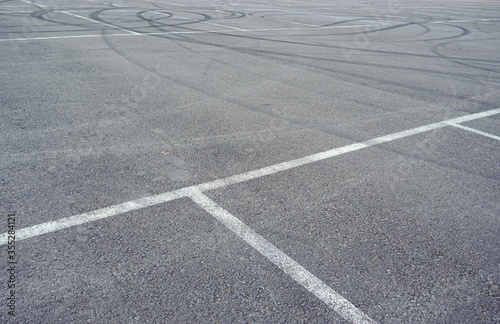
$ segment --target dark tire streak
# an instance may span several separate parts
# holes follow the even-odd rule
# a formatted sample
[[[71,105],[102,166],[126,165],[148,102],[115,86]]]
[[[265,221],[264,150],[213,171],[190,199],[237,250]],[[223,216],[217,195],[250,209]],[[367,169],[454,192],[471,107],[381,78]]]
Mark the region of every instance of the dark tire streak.
[[[460,58],[456,57],[448,56],[439,51],[439,48],[443,47],[449,44],[457,43],[466,41],[468,40],[461,40],[459,41],[451,41],[443,43],[437,44],[431,47],[431,51],[435,54],[444,59],[450,62],[460,65],[466,66],[475,69],[483,70],[484,71],[496,73],[500,73],[499,69],[496,70],[487,68],[479,67],[472,64],[469,62],[479,62],[486,63],[499,64],[499,61],[495,61],[478,59],[468,58]],[[462,29],[465,36],[471,32],[467,29],[459,26],[449,25],[451,26]],[[474,42],[475,40],[469,40]]]
[[[393,81],[383,80],[364,76],[360,74],[321,67],[311,64],[300,63],[295,59],[300,58],[310,60],[318,60],[318,57],[310,57],[302,55],[290,55],[283,53],[253,49],[226,46],[199,40],[183,35],[178,34],[174,37],[164,37],[164,35],[153,35],[156,37],[166,38],[172,41],[175,39],[194,44],[220,48],[228,50],[268,59],[288,64],[292,66],[297,65],[322,73],[340,73],[346,76],[353,77],[360,80],[367,79],[372,81],[399,88],[407,89],[417,93],[417,98],[421,98],[421,93],[426,93],[433,96],[439,95],[444,97],[457,98],[465,100],[469,98],[446,93],[441,93],[432,89],[426,89],[421,87],[413,86]],[[326,48],[348,49],[351,50],[352,48],[346,47],[310,44],[291,41],[277,40],[271,40],[261,37],[237,35],[233,34],[215,32],[211,34],[217,35],[242,38],[298,45],[327,47]],[[432,58],[442,58],[439,56],[427,55],[381,51],[374,50],[352,49],[357,50],[380,53],[398,55],[407,55]],[[184,26],[180,27],[174,24],[164,24],[167,26],[181,28],[191,31],[201,31],[203,30],[188,28]],[[470,32],[464,28],[461,35],[465,35]],[[158,31],[167,32],[160,27],[154,26]],[[380,86],[375,89],[389,91],[386,89],[380,89]],[[335,61],[337,60],[326,59],[330,61]],[[482,102],[475,102],[481,104],[485,104]],[[387,66],[380,66],[386,69]],[[392,30],[396,26],[391,26]]]
[[[124,53],[112,45],[103,33],[103,40],[111,50],[131,63],[161,78],[175,83],[190,89],[204,94],[209,97],[215,98],[264,115],[286,121],[291,124],[286,128],[295,130],[306,129],[311,129],[325,134],[332,135],[355,142],[359,141],[359,139],[341,132],[322,129],[324,127],[330,126],[331,122],[319,123],[304,123],[303,121],[276,114],[267,110],[259,109],[261,107],[249,105],[243,102],[227,96],[219,96],[199,87],[188,83],[180,79],[169,76],[161,75],[155,70],[140,62],[138,62],[130,58]],[[475,170],[471,170],[456,166],[450,163],[447,163],[440,160],[426,159],[419,156],[398,150],[388,146],[384,146],[379,149],[398,154],[402,156],[424,161],[436,165],[456,170],[462,172],[472,173],[482,178],[500,180],[493,177],[489,177]],[[168,37],[160,36],[158,37],[170,40]]]

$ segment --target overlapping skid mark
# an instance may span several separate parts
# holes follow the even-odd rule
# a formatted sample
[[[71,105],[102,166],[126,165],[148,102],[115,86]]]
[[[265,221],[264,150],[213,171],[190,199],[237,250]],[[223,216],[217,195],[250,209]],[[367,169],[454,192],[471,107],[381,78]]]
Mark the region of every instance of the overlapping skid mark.
[[[144,10],[140,10],[133,8],[117,8],[109,7],[95,11],[90,14],[90,19],[106,24],[115,25],[119,28],[129,30],[136,32],[148,32],[142,28],[126,26],[123,26],[122,22],[131,23],[142,21],[147,21],[150,26],[154,28],[161,29],[161,32],[168,32],[173,30],[164,29],[164,27],[181,28],[210,21],[223,21],[223,20],[244,18],[247,14],[240,11],[235,11],[215,9],[182,10],[171,11],[164,9]],[[370,34],[378,35],[381,32],[413,26],[420,26],[423,30],[420,34],[412,35],[405,35],[405,39],[400,41],[407,41],[408,39],[430,33],[430,28],[422,23],[409,20],[401,22],[387,26],[387,21],[378,17],[368,17],[376,20],[374,24],[365,26],[361,31],[355,31],[335,33],[334,36],[347,35],[364,35],[364,38],[355,40],[363,45],[357,44],[353,47],[337,47],[349,51],[365,51],[370,52],[369,44],[371,41]],[[34,17],[63,25],[81,26],[81,23],[69,23],[63,20],[49,19],[44,16],[48,13],[55,10],[42,10],[32,14]],[[123,12],[126,9],[127,15],[120,14],[121,20],[119,25],[112,17],[103,17],[103,15],[118,11]],[[334,21],[319,27],[335,26],[344,25],[351,22],[364,20],[363,16],[361,19],[341,21]],[[433,39],[438,40],[456,38],[467,35],[469,32],[462,28],[462,32],[456,35]],[[213,18],[216,17],[199,11],[220,12],[225,14],[221,17]],[[204,31],[204,29],[197,28],[188,28],[189,31]],[[201,18],[191,17],[183,17],[182,14],[201,16]],[[145,16],[149,13],[153,13],[159,16],[150,17]],[[258,17],[254,12],[247,15]],[[133,11],[139,20],[133,18]],[[259,17],[266,20],[265,15]],[[312,44],[302,44],[304,45],[315,46]],[[321,33],[314,33],[321,36]],[[274,40],[266,39],[269,42]]]
[[[337,62],[372,67],[428,73],[437,75],[471,79],[476,76],[472,74],[444,71],[428,70],[421,68],[404,67],[386,64],[378,64],[339,59],[335,57],[323,58],[315,56],[292,53],[243,47],[230,46],[215,40],[204,38],[202,39],[182,34],[170,35],[153,35],[157,37],[170,41],[187,50],[195,52],[188,44],[204,45],[237,53],[273,61],[291,66],[299,66],[322,73],[334,73],[365,81],[370,80],[377,83],[383,83],[392,87],[403,88],[416,93],[427,93],[433,96],[440,96],[454,98],[461,95],[457,93],[445,93],[432,89],[424,89],[418,86],[385,80],[378,78],[373,78],[347,71],[341,71],[337,68],[325,68],[312,62]],[[181,79],[174,76],[162,73],[150,62],[141,62],[137,56],[131,56],[121,48],[119,43],[105,37],[104,40],[111,49],[131,62],[163,78],[202,93],[209,97],[215,97],[243,108],[252,110],[281,120],[291,125],[317,129],[321,127],[321,123],[312,123],[258,106],[235,98],[227,93],[220,94],[209,91],[203,84],[199,84],[194,80]],[[324,47],[329,48],[340,48],[342,47],[315,43],[307,43],[286,39],[276,39],[276,37],[262,37],[223,32],[216,32],[212,34],[252,40],[275,42],[286,44]],[[168,32],[172,24],[162,21],[161,25],[154,23],[155,19],[149,22],[160,32]],[[215,58],[214,62],[240,70],[245,68]],[[192,26],[183,25],[178,27],[188,31],[198,31]],[[268,80],[270,77],[266,75],[260,75],[247,70],[249,74]],[[422,55],[406,53],[402,54],[420,57],[437,58],[432,55]],[[210,55],[198,50],[197,55]],[[286,80],[275,80],[285,84]],[[474,102],[482,105],[484,102]],[[286,84],[294,87],[298,85]]]
[[[383,16],[377,15],[371,15],[355,17],[347,16],[346,17],[326,14],[317,14],[287,10],[276,10],[249,12],[248,15],[266,21],[270,21],[281,22],[287,24],[297,24],[319,28],[323,28],[336,26],[349,27],[355,27],[359,26],[358,30],[345,32],[344,29],[335,30],[334,36],[366,34],[377,34],[381,32],[393,29],[397,29],[415,25],[422,27],[423,31],[414,35],[409,35],[405,34],[405,39],[423,35],[428,33],[430,29],[422,24],[424,22],[415,22],[410,20],[394,19],[389,19]],[[314,17],[321,17],[324,22],[316,22]],[[295,17],[295,19],[286,19],[287,16]],[[303,22],[308,20],[308,24]],[[300,22],[295,20],[300,19]]]
[[[28,227],[17,231],[19,240],[33,237],[109,217],[182,198],[193,196],[193,189],[196,193],[218,189],[255,179],[297,168],[345,154],[353,152],[416,135],[460,124],[471,121],[494,116],[500,114],[500,107],[478,113],[458,117],[378,137],[322,152],[250,171],[184,188],[111,206],[78,215],[63,218],[53,221]],[[6,245],[8,233],[1,233],[0,238],[0,245]]]
[[[418,26],[423,29],[422,33],[404,37],[410,38],[430,33],[431,29],[422,23],[409,21],[389,26],[378,26],[377,23],[372,26],[368,26],[361,31],[335,33],[326,35],[320,32],[309,33],[305,35],[301,34],[300,36],[316,36],[320,37],[327,36],[331,37],[345,35],[365,35],[365,38],[355,40],[354,47],[330,45],[286,40],[267,37],[262,37],[243,35],[224,32],[219,33],[225,36],[267,41],[268,42],[277,42],[285,44],[298,45],[339,49],[347,51],[366,52],[416,56],[411,53],[375,50],[370,48],[369,44],[373,41],[368,34],[379,35],[381,32],[413,26]],[[145,10],[136,13],[136,17],[146,21],[154,28],[163,33],[167,33],[172,30],[165,27],[177,28],[181,28],[187,31],[203,31],[203,29],[195,28],[192,25],[214,19],[209,15],[192,11],[186,11],[186,13],[202,15],[202,18],[180,22],[170,21],[168,20],[175,20],[176,15],[169,11],[157,11]],[[470,34],[470,31],[463,27],[457,26],[452,26],[461,31],[457,34],[445,37],[419,40],[412,40],[414,41],[447,40],[455,38],[460,38]],[[187,35],[175,35],[177,39],[181,38],[188,42],[192,42],[204,45],[218,46],[216,43],[202,42]],[[224,17],[218,20],[241,18],[245,17],[245,13],[231,11],[227,11],[232,16],[228,17]],[[107,22],[100,18],[98,13],[93,13],[92,17],[98,21]],[[155,13],[159,15],[158,17],[146,17],[147,13]],[[248,13],[248,16],[255,16],[255,13]],[[163,37],[166,35],[154,35],[159,37]],[[338,24],[341,22],[334,22],[330,24]],[[391,41],[399,41],[397,40],[391,39]],[[265,16],[259,16],[265,19]],[[217,30],[213,32],[217,34]],[[438,54],[439,58],[442,55]]]
[[[500,37],[500,19],[499,17],[497,21],[483,21],[479,20],[473,21],[472,26],[473,24],[474,28],[481,32],[482,32],[495,39],[499,39]]]
[[[336,57],[325,58],[309,55],[302,55],[294,53],[285,53],[276,51],[229,46],[205,39],[201,40],[192,36],[184,35],[171,36],[167,35],[155,35],[171,41],[175,41],[186,49],[190,50],[189,46],[182,45],[192,44],[205,45],[275,61],[292,66],[299,66],[325,73],[334,73],[359,79],[368,80],[379,83],[384,83],[392,87],[398,87],[411,90],[426,92],[430,94],[453,98],[458,94],[438,92],[429,89],[424,89],[411,85],[386,80],[376,79],[350,72],[337,69],[325,68],[319,64],[311,63],[304,63],[304,61],[313,62],[332,62],[406,71],[422,72],[431,74],[461,78],[475,78],[474,74],[429,70],[422,68],[403,67],[394,65],[359,62],[348,59],[343,60]],[[196,19],[192,21],[181,22],[179,26],[175,21],[169,22],[169,18],[176,14],[161,9],[154,11],[143,10],[138,12],[134,9],[129,8],[130,12],[136,12],[136,17],[145,19],[160,32],[168,32],[167,27],[178,28],[189,31],[203,31],[203,29],[197,29],[192,26],[188,26],[198,22],[213,19],[208,14],[202,14],[202,19]],[[213,32],[217,35],[262,41],[275,42],[290,45],[321,47],[325,48],[353,50],[365,52],[415,56],[416,57],[435,58],[437,56],[383,51],[366,48],[358,48],[346,47],[310,42],[303,42],[275,37],[262,37],[223,32]],[[320,123],[312,125],[281,114],[276,114],[261,107],[255,107],[251,105],[242,105],[242,102],[225,96],[219,98],[271,116],[279,118],[303,127],[320,127]],[[148,64],[138,62],[136,58],[130,59],[126,52],[122,51],[118,53],[125,57],[131,62],[156,73],[162,77],[204,93],[210,96],[216,95],[208,92],[197,84],[190,83],[179,79],[174,79],[170,76],[160,75],[157,70],[152,70]],[[102,19],[101,13],[114,9],[129,12],[114,8],[105,8],[92,13],[91,17],[97,21],[113,24],[114,20]],[[229,13],[221,18],[230,19],[243,18],[246,14],[239,12],[225,11]],[[164,17],[145,18],[145,12],[163,13]],[[215,59],[220,64],[231,66],[230,63]],[[192,10],[177,11],[175,12],[188,12],[198,14]],[[462,29],[462,35],[469,33],[466,29]],[[310,36],[320,36],[320,33],[311,33]],[[446,57],[446,59],[453,60],[460,58]],[[269,78],[269,76],[257,75],[258,77]],[[212,10],[222,11],[218,9],[204,9],[199,10]],[[103,29],[103,34],[110,29]],[[232,68],[242,68],[233,65]],[[366,34],[365,30],[359,34]],[[490,62],[486,61],[485,64],[497,62]],[[156,23],[161,20],[161,24]],[[459,37],[459,35],[449,37]],[[483,104],[481,101],[476,103]],[[130,21],[134,21],[131,17]]]
[[[472,39],[467,40],[463,40],[451,41],[437,44],[431,47],[431,51],[440,57],[448,61],[456,64],[465,66],[471,68],[493,73],[498,74],[500,73],[500,60],[494,60],[481,58],[463,57],[459,57],[456,55],[446,55],[446,48],[450,45],[457,45],[462,44],[466,45],[468,41],[469,42],[473,42],[478,40]]]
[[[154,35],[174,42],[189,51],[189,47],[181,44],[192,44],[205,45],[278,62],[292,66],[299,66],[318,71],[362,79],[371,79],[363,75],[337,69],[327,68],[315,63],[304,63],[304,59],[310,62],[332,62],[365,66],[428,73],[438,75],[453,75],[454,77],[467,78],[476,77],[468,73],[461,73],[443,71],[427,70],[423,68],[415,68],[355,61],[349,58],[341,59],[334,57],[325,58],[294,53],[230,46],[218,43],[214,40],[200,39],[187,35]],[[92,19],[105,23],[112,23],[116,21],[102,18],[101,13],[113,10],[122,10],[122,12],[136,12],[136,17],[147,20],[149,25],[160,32],[169,32],[171,28],[180,28],[187,31],[203,31],[203,29],[197,29],[190,25],[202,21],[207,21],[213,18],[205,13],[202,19],[197,19],[193,21],[179,22],[169,22],[169,16],[174,18],[175,14],[161,9],[156,11],[126,9],[132,11],[123,11],[123,9],[105,8],[91,13]],[[308,46],[355,51],[368,52],[382,54],[403,55],[419,57],[436,58],[436,56],[393,52],[372,49],[365,46],[353,47],[338,46],[329,44],[311,42],[297,41],[287,38],[255,36],[224,32],[214,32],[214,34],[230,37],[278,43],[294,46]],[[410,85],[386,80],[374,79],[373,82],[384,83],[392,87],[398,87],[417,91],[432,92],[432,89],[423,89]],[[292,123],[298,121],[274,114],[264,109],[247,105],[250,109],[259,111],[274,117],[278,117]],[[244,13],[226,10],[226,14],[220,19],[234,19],[246,17]],[[199,85],[186,83],[182,80],[177,79],[172,81],[185,85],[195,90],[202,90]],[[432,95],[455,97],[458,94],[437,92]],[[147,12],[164,15],[164,17],[145,17]],[[147,64],[141,64],[135,57],[133,63],[147,68]],[[319,125],[308,125],[299,122],[300,126],[313,127]],[[121,56],[128,57],[127,53],[119,52]],[[229,63],[217,60],[221,64],[229,65]],[[104,28],[103,33],[109,32],[109,28]],[[320,32],[312,35],[322,36]],[[241,105],[241,100],[234,103]],[[190,10],[189,12],[196,14],[196,11]],[[358,33],[366,35],[366,31]],[[132,16],[128,21],[134,21]],[[232,68],[242,68],[234,66]]]
[[[243,17],[244,13],[238,16],[236,12],[226,12],[230,15],[226,17],[221,17],[215,18],[211,15],[202,12],[177,10],[175,11],[167,11],[159,9],[154,10],[144,10],[136,13],[136,17],[143,21],[147,21],[152,28],[170,27],[175,28],[187,25],[191,25],[215,21],[222,21],[228,19],[235,19]],[[202,18],[197,18],[199,16]]]
[[[174,35],[154,35],[154,37],[162,38],[171,41],[175,41],[178,46],[180,43],[200,45],[204,45],[243,54],[274,61],[292,66],[301,66],[322,73],[332,73],[368,80],[373,78],[347,71],[339,71],[339,69],[321,66],[315,63],[309,62],[334,62],[381,68],[386,68],[427,73],[438,75],[468,78],[475,77],[472,74],[443,71],[429,70],[422,68],[403,67],[395,65],[360,62],[334,57],[323,58],[305,54],[289,53],[272,50],[238,46],[230,46],[220,42],[218,39],[206,39],[195,38],[190,35],[180,34]],[[289,45],[308,46],[335,49],[343,49],[346,47],[325,44],[301,42],[287,39],[281,39],[244,35],[237,33],[215,32],[212,34],[249,40],[274,42]],[[456,94],[443,93],[430,89],[424,89],[411,85],[401,83],[394,81],[388,81],[379,78],[372,80],[378,82],[385,83],[392,86],[426,92],[434,92],[431,94],[454,98]],[[112,44],[111,41],[105,40],[109,46],[119,54],[133,63],[143,67],[149,70],[147,62],[141,63],[135,58],[130,58],[126,53],[119,49],[119,44]],[[412,56],[426,58],[438,58],[433,55],[424,55],[420,54],[392,52],[380,50],[360,49],[362,51],[366,51],[377,53]],[[183,80],[170,80],[188,86],[192,89],[204,92],[200,86],[192,83],[188,84]],[[161,27],[156,28],[162,32],[167,31]],[[170,76],[161,75],[162,77],[171,78]],[[184,26],[186,30],[194,30]],[[234,67],[240,69],[243,67]]]

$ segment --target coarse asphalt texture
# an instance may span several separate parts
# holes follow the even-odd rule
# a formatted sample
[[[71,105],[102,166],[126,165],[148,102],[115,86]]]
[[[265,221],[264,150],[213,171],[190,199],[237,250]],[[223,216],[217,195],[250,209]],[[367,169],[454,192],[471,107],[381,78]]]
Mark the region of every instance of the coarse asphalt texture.
[[[158,1],[45,0],[0,0],[0,200],[0,263],[0,323],[500,323],[500,2],[491,0],[314,0],[242,1],[186,0]],[[16,231],[15,243],[7,244],[9,231]],[[8,215],[15,215],[15,226],[8,222]]]

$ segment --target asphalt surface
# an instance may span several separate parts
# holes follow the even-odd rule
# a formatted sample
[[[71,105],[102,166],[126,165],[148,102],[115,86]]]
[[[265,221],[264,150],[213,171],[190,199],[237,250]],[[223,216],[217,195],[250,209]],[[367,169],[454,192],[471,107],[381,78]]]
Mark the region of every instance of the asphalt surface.
[[[0,120],[1,220],[0,323],[339,323],[371,321],[382,323],[500,323],[500,2],[482,0],[402,1],[148,1],[0,0]],[[65,226],[48,222],[70,218],[82,220]],[[331,302],[320,296],[324,292],[341,296]],[[15,243],[8,243],[8,230],[16,232]],[[9,227],[8,214],[15,214],[15,225]],[[281,164],[305,157],[306,163]],[[350,306],[335,308],[344,298]],[[103,217],[89,220],[89,211]],[[308,285],[312,275],[319,284]],[[252,242],[268,242],[255,248]]]

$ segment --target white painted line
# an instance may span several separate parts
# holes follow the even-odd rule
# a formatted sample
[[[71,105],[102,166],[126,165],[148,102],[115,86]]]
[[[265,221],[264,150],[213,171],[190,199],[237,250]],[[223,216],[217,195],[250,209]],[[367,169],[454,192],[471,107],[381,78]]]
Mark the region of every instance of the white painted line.
[[[266,17],[256,16],[257,17],[261,19],[263,19],[276,22],[281,22],[287,24],[294,24],[307,26],[314,27],[320,27],[320,25],[314,24],[302,23],[300,22],[290,21],[279,19]]]
[[[368,20],[364,19],[360,19],[359,21],[363,21],[376,24],[379,25],[395,25],[393,24],[382,21],[370,20]]]
[[[26,38],[22,38],[4,39],[0,39],[0,42],[17,41],[25,41],[46,40],[60,40],[64,39],[85,38],[101,38],[104,36],[101,34],[97,35],[80,35],[58,36],[36,37]],[[135,36],[132,34],[128,33],[126,34],[114,34],[106,35],[106,37],[121,36]]]
[[[223,224],[239,237],[254,248],[283,271],[333,309],[345,319],[353,323],[359,324],[364,323],[377,323],[367,315],[356,307],[346,299],[340,295],[302,266],[276,247],[234,216],[225,210],[196,188],[192,188],[189,197],[197,204]]]
[[[177,15],[171,16],[168,14],[162,12],[156,11],[148,11],[156,14],[168,16],[174,19],[178,18],[179,19],[190,20],[197,23],[201,23],[211,25],[227,28],[229,28],[233,30],[244,31],[248,31],[248,30],[236,27],[229,26],[215,23],[210,22],[206,21],[200,21],[196,22],[196,19],[193,19]]]
[[[201,184],[196,186],[202,191],[212,190],[243,182],[287,170],[332,157],[365,148],[371,146],[364,143],[357,143],[323,152],[281,163],[255,170],[243,173],[225,178]]]
[[[166,202],[181,198],[186,196],[186,189],[181,189],[175,191],[153,196],[130,201],[96,210],[86,213],[60,219],[17,230],[16,231],[16,240],[22,240],[48,233],[95,221],[116,215],[140,209],[157,204]],[[0,245],[3,245],[7,243],[7,233],[0,234]]]
[[[177,6],[186,7],[190,7],[190,5],[186,5],[174,3],[162,1],[156,1],[159,2],[163,4],[167,4]]]
[[[170,35],[173,34],[202,34],[238,32],[259,32],[278,31],[301,30],[339,29],[369,27],[374,27],[377,25],[363,25],[341,26],[334,26],[303,28],[282,28],[260,29],[251,30],[241,29],[234,27],[230,27],[233,29],[210,31],[178,31],[162,32],[142,33],[138,33],[112,25],[109,26],[126,31],[129,34],[115,34],[105,35],[105,37],[128,36],[134,35],[137,36]],[[76,38],[84,38],[103,37],[103,35],[71,35],[67,36],[50,36],[44,37],[22,38],[4,39],[0,39],[0,42],[19,41],[44,40],[54,40]],[[80,16],[79,18],[89,19]],[[101,23],[97,21],[91,20],[94,22]]]
[[[454,123],[458,124],[474,120],[491,116],[495,115],[500,113],[500,108],[496,108],[478,113],[468,115],[451,119],[447,120],[444,121],[445,125],[447,123]]]
[[[31,1],[21,0],[19,1],[21,1],[31,5],[33,5],[41,7],[47,7],[47,6],[40,4],[35,3]]]
[[[106,5],[110,5],[116,7],[124,7],[124,6],[108,2],[108,3],[102,1],[90,0],[86,0],[88,1],[101,4]]]
[[[78,215],[62,218],[58,220],[40,224],[18,230],[16,239],[20,240],[48,233],[120,214],[128,211],[135,210],[184,197],[188,197],[194,188],[201,191],[206,191],[220,188],[269,175],[288,170],[322,160],[347,153],[418,134],[450,126],[450,124],[457,124],[494,115],[500,114],[500,108],[497,108],[479,113],[472,114],[439,122],[379,137],[369,140],[314,154],[304,157],[266,167],[217,180],[153,196],[131,201]],[[0,246],[7,244],[7,232],[0,234]]]
[[[383,143],[429,131],[445,127],[451,123],[459,123],[498,114],[500,113],[500,108],[498,108],[480,113],[469,115],[419,127],[388,135],[330,150],[289,161],[277,164],[259,169],[217,180],[201,184],[197,186],[201,191],[211,190],[242,182],[283,171],[326,159],[343,154]]]
[[[487,19],[474,19],[458,20],[449,20],[448,22],[456,23],[457,22],[468,22],[485,21],[499,21],[500,19],[500,18],[491,18]]]
[[[128,32],[135,35],[140,35],[140,33],[135,32],[131,30],[127,29],[114,25],[98,21],[93,19],[78,15],[65,11],[59,11],[59,12],[76,17],[82,19],[96,23],[97,23],[108,26],[114,28],[124,31]]]
[[[455,123],[449,122],[448,125],[465,130],[478,134],[491,138],[496,140],[500,140],[500,136],[498,136],[488,133],[481,131]]]
[[[236,27],[226,25],[215,23],[204,21],[200,22],[206,24],[210,25],[222,27],[240,31],[249,31],[246,29],[244,29]]]

